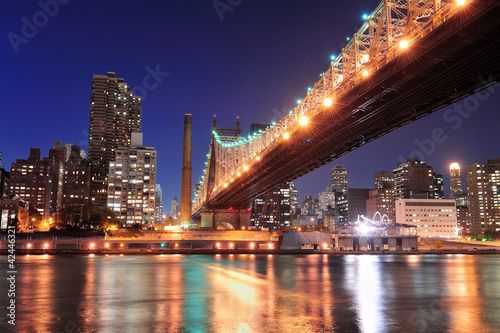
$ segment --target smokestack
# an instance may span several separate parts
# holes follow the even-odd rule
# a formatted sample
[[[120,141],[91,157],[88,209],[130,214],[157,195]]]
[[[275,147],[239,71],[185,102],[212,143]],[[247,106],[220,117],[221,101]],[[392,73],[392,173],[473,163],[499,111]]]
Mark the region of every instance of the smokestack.
[[[183,153],[182,178],[181,201],[181,211],[180,222],[183,223],[187,222],[191,222],[192,190],[192,114],[185,114],[184,119],[184,130]]]

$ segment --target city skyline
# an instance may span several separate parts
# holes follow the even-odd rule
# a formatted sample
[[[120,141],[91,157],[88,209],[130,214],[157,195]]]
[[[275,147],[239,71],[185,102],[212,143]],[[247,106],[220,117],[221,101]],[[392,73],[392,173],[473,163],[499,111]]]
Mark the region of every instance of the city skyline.
[[[16,46],[6,37],[2,56],[11,66],[3,69],[4,77],[17,77],[16,85],[4,80],[0,88],[5,105],[4,122],[20,125],[7,127],[1,134],[2,166],[8,169],[15,160],[26,158],[31,147],[41,149],[43,157],[47,155],[55,140],[72,143],[87,151],[87,141],[90,83],[94,74],[104,75],[110,70],[130,85],[133,91],[143,95],[143,131],[146,145],[155,146],[158,152],[158,183],[162,185],[164,202],[168,202],[175,196],[180,197],[180,178],[182,163],[182,119],[185,113],[193,113],[193,185],[201,174],[208,150],[211,120],[215,113],[220,126],[231,128],[239,115],[244,134],[252,123],[268,123],[281,118],[297,99],[304,96],[307,88],[328,66],[331,54],[338,54],[346,36],[350,36],[363,21],[362,14],[373,9],[378,2],[367,1],[362,4],[331,4],[322,0],[312,8],[306,4],[294,3],[242,3],[220,16],[210,2],[199,6],[183,4],[163,4],[158,8],[134,8],[129,1],[119,9],[121,18],[127,22],[123,35],[107,45],[104,31],[117,32],[120,27],[115,17],[110,22],[100,21],[116,7],[99,3],[86,7],[74,2],[58,6],[58,11],[41,24],[27,41]],[[495,142],[495,125],[500,119],[496,106],[500,100],[499,86],[493,86],[476,95],[395,131],[362,147],[295,181],[301,201],[307,194],[315,196],[329,184],[330,170],[335,164],[343,164],[348,171],[349,188],[373,188],[373,172],[393,168],[408,157],[415,155],[434,167],[436,172],[446,175],[450,162],[457,162],[463,167],[476,163],[486,163],[487,159],[498,157]],[[37,13],[44,10],[40,5],[8,3],[11,15],[0,23],[5,36],[12,33],[22,36],[25,20],[32,22]],[[137,24],[130,21],[134,10],[140,10],[141,16]],[[192,30],[181,31],[186,17]],[[29,91],[30,99],[20,99],[23,90]],[[449,179],[445,176],[445,194],[449,195]],[[90,29],[88,36],[77,33],[86,27]],[[94,19],[83,21],[77,17],[86,15]],[[104,57],[96,57],[95,45]],[[263,23],[258,28],[252,23],[257,20]],[[149,29],[140,25],[152,21]]]

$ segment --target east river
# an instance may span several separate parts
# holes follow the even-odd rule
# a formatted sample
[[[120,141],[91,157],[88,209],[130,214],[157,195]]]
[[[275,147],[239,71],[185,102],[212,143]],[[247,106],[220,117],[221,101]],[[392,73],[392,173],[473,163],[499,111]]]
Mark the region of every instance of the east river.
[[[0,331],[37,332],[302,332],[500,332],[500,256],[494,255],[291,255],[227,255],[186,255],[64,256],[36,255],[15,257],[17,273],[15,283],[16,327],[7,324],[8,317],[2,316]],[[4,277],[0,283],[3,314],[7,305],[7,290],[10,284]],[[7,263],[7,256],[1,256],[2,262]]]

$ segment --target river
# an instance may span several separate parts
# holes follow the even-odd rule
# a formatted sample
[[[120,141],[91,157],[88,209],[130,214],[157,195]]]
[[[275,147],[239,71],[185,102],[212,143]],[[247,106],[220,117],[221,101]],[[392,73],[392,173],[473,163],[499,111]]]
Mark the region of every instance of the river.
[[[336,332],[500,332],[500,255],[353,255],[339,256],[319,255],[128,255],[62,256],[38,255],[16,256],[16,326],[7,325],[7,316],[2,318],[0,331],[37,332]],[[5,277],[0,283],[3,294],[10,287]],[[2,307],[8,305],[6,295],[2,295]],[[8,257],[2,256],[3,263]]]

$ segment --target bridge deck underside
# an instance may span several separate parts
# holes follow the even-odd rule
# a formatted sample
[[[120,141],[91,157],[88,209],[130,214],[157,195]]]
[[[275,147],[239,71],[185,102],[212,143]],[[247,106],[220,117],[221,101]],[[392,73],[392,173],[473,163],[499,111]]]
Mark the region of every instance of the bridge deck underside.
[[[369,142],[398,128],[472,94],[485,85],[485,80],[497,82],[500,76],[500,3],[493,1],[475,1],[468,10],[456,15],[422,39],[414,42],[408,51],[376,71],[363,83],[336,100],[334,106],[319,113],[314,117],[309,119],[309,125],[293,132],[290,139],[279,144],[273,151],[262,157],[260,163],[210,200],[210,207],[248,207],[251,200],[259,197],[279,185],[298,178],[322,166],[363,145],[362,136]],[[470,12],[474,12],[475,16],[471,18]]]

